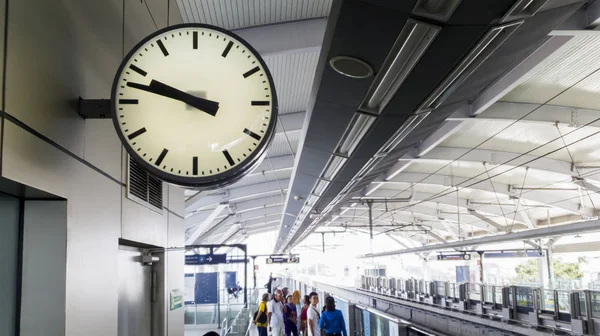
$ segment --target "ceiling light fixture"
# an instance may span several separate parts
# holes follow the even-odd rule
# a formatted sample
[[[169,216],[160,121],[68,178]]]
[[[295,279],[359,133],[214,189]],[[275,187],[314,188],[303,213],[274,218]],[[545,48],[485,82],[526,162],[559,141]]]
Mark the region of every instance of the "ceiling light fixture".
[[[372,67],[367,63],[359,59],[353,57],[347,56],[336,56],[331,59],[329,63],[332,68],[337,72],[348,77],[360,79],[367,78],[373,75],[374,72]]]
[[[423,104],[419,110],[432,110],[438,107],[489,57],[490,57],[495,50],[506,41],[506,40],[524,21],[517,21],[495,27],[490,30],[469,53],[453,71],[431,95]]]
[[[381,70],[376,76],[363,101],[359,107],[359,110],[369,113],[380,114],[387,105],[402,84],[433,41],[441,29],[440,27],[412,19],[408,19],[382,66]]]

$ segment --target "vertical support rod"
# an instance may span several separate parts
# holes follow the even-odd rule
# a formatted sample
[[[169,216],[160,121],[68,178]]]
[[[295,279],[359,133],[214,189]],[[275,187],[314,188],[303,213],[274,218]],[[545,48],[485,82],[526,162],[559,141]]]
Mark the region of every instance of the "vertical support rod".
[[[325,233],[322,233],[322,252],[325,253],[325,238],[324,240]]]
[[[248,280],[247,276],[248,270],[248,261],[247,246],[244,246],[244,303],[245,307],[248,307],[247,296],[247,295],[248,289],[247,291],[248,285],[247,287]]]
[[[369,221],[370,235],[371,241],[373,238],[373,225],[372,208],[372,202],[370,201],[367,202],[368,207]]]
[[[254,256],[252,257],[253,261],[253,275],[254,289],[258,288],[257,287],[256,278],[256,269],[255,264],[256,256]]]
[[[484,283],[484,272],[483,261],[483,257],[484,251],[477,251],[478,255],[479,253],[480,272],[480,283]]]
[[[218,287],[217,294],[217,312],[218,324],[218,328],[221,328],[221,317],[220,304],[221,296],[220,291],[221,293],[220,284],[220,272],[217,272],[217,289]],[[211,255],[212,253],[212,248],[211,250]]]

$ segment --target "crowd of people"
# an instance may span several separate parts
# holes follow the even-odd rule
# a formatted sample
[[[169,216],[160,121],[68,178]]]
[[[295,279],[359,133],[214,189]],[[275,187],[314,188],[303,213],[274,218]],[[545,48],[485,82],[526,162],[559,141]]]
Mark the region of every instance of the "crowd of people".
[[[288,288],[276,289],[273,295],[271,293],[271,285],[275,279],[271,276],[267,285],[268,292],[263,295],[257,311],[254,316],[254,323],[257,327],[259,336],[266,336],[270,335],[277,336],[296,336],[300,335],[307,336],[347,336],[344,318],[342,312],[335,307],[335,300],[332,296],[325,297],[325,305],[319,310],[319,297],[316,292],[312,292],[308,295],[304,296],[298,319],[298,307],[301,296],[299,291],[295,291],[290,295]]]

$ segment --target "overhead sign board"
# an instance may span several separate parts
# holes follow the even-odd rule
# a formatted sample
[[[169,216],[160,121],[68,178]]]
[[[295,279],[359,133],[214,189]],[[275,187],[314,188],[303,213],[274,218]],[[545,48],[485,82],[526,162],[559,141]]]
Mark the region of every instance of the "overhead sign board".
[[[437,260],[469,260],[471,259],[471,255],[469,254],[439,254],[441,255],[437,255]]]
[[[266,259],[266,263],[268,264],[281,263],[279,264],[290,263],[299,263],[300,259],[296,256],[271,256]]]
[[[489,252],[485,252],[484,255],[485,258],[520,258],[531,257],[529,258],[536,257],[545,257],[546,253],[543,249],[542,251],[536,250],[530,250],[526,251],[520,250],[522,251],[507,251]]]
[[[222,264],[227,263],[227,254],[198,254],[194,255],[185,255],[185,265],[209,265]]]

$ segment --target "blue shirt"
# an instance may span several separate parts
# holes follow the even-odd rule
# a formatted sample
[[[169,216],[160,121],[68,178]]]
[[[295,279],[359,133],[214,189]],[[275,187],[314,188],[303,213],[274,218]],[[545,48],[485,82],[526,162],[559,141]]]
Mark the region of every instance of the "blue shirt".
[[[325,331],[325,333],[341,333],[343,336],[347,336],[347,332],[343,315],[341,311],[337,309],[333,311],[329,311],[325,310],[321,315],[319,325],[320,329]]]

